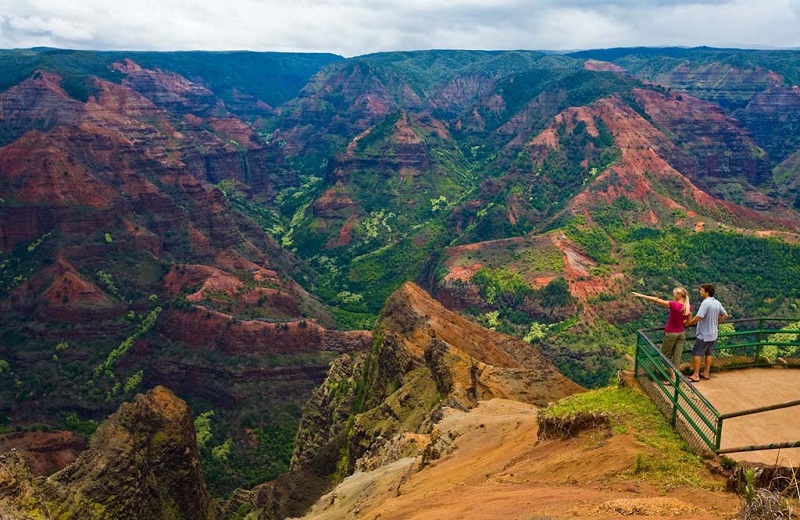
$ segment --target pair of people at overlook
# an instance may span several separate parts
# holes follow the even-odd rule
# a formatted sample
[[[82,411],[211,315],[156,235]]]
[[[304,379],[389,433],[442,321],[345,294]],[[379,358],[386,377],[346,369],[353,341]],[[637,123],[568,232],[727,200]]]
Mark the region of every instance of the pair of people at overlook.
[[[714,298],[715,290],[713,284],[702,284],[698,290],[703,300],[695,316],[691,316],[691,308],[687,291],[681,287],[673,288],[673,300],[668,301],[652,296],[634,292],[634,296],[656,303],[669,309],[669,313],[661,349],[663,354],[669,359],[676,368],[680,365],[685,339],[685,327],[697,324],[696,337],[692,350],[693,373],[688,379],[693,382],[698,382],[702,379],[709,379],[713,356],[713,351],[718,335],[719,323],[729,317],[726,311],[719,301]],[[701,364],[703,369],[701,374]]]

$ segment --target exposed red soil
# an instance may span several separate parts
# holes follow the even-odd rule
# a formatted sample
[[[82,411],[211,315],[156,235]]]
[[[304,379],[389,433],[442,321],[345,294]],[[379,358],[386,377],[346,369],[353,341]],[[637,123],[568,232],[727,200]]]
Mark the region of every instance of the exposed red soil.
[[[305,519],[328,519],[341,518],[390,520],[395,519],[468,518],[482,519],[581,518],[616,519],[623,517],[636,518],[715,519],[732,517],[739,505],[738,497],[729,493],[708,491],[692,487],[680,487],[664,490],[634,480],[619,479],[620,475],[632,474],[637,454],[644,450],[634,437],[600,435],[590,432],[565,440],[550,440],[537,444],[537,408],[519,402],[497,399],[485,402],[467,413],[449,409],[431,437],[442,446],[442,456],[421,468],[420,459],[406,458],[374,471],[354,474],[318,502]]]
[[[78,456],[87,446],[87,439],[81,435],[66,431],[55,431],[51,432],[21,432],[9,433],[0,435],[0,453],[12,450],[18,451],[25,459],[31,472],[35,476],[48,476],[64,468],[76,460]]]
[[[193,347],[215,350],[219,349],[228,353],[263,352],[287,354],[328,350],[346,352],[366,349],[371,342],[372,333],[364,331],[333,331],[325,329],[311,319],[277,323],[255,320],[238,320],[227,314],[195,304],[191,309],[183,311],[170,311],[159,324],[159,329],[166,336],[176,341],[181,341]]]
[[[594,71],[621,72],[625,72],[625,69],[616,64],[609,62],[590,59],[584,63],[584,69]]]
[[[55,262],[12,291],[9,301],[10,305],[18,310],[31,313],[41,320],[71,320],[78,319],[89,320],[112,316],[122,311],[124,307],[121,301],[117,300],[80,274],[72,264],[60,255]]]

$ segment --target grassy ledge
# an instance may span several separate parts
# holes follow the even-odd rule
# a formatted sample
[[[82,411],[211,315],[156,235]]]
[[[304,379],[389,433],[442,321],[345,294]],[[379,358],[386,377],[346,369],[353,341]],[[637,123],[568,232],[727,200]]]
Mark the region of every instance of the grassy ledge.
[[[677,486],[690,485],[709,490],[719,490],[724,488],[724,481],[718,476],[713,475],[704,464],[702,459],[671,427],[665,418],[648,398],[636,389],[611,386],[568,397],[552,404],[540,412],[542,420],[558,420],[565,421],[587,415],[606,416],[612,435],[629,435],[636,439],[639,450],[629,471],[619,473],[616,479],[623,481],[639,480],[668,489]]]

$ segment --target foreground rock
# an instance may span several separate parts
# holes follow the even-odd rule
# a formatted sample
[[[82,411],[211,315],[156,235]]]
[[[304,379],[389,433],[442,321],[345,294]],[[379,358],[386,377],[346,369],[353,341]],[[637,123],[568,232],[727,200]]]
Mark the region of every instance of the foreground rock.
[[[88,448],[73,464],[44,480],[34,480],[22,457],[14,451],[0,455],[0,514],[1,518],[127,519],[215,519],[210,495],[205,487],[199,463],[192,415],[187,405],[164,387],[157,387],[143,395],[139,395],[130,403],[125,403],[99,427]]]
[[[334,483],[357,471],[367,471],[391,465],[404,458],[423,455],[426,464],[438,459],[444,448],[437,441],[437,425],[450,410],[469,410],[486,400],[500,398],[540,406],[582,390],[580,386],[566,378],[534,347],[518,339],[483,328],[446,309],[418,286],[407,282],[388,299],[373,333],[373,346],[368,354],[344,355],[333,364],[327,379],[308,402],[296,441],[291,471],[252,498],[254,505],[261,508],[266,519],[300,515]]]

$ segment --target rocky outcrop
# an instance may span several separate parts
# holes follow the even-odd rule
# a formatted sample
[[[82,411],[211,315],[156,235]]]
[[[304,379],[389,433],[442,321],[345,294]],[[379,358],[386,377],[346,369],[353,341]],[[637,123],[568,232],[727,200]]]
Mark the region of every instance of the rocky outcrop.
[[[312,462],[323,446],[338,437],[340,442],[343,442],[341,427],[354,413],[354,391],[366,357],[364,353],[354,355],[343,355],[332,363],[325,380],[309,399],[298,431],[291,465],[292,469],[316,465]]]
[[[356,392],[356,410],[363,410],[354,420],[348,437],[347,468],[352,470],[361,456],[382,449],[392,450],[396,442],[402,442],[403,432],[429,433],[441,417],[442,409],[449,407],[465,410],[472,408],[480,401],[497,398],[511,399],[542,406],[552,401],[582,390],[580,386],[565,378],[537,348],[518,339],[488,330],[444,308],[416,285],[407,283],[392,295],[383,310],[375,332],[376,340],[362,373],[363,390]]]
[[[388,464],[406,456],[419,455],[428,442],[415,436],[430,434],[446,408],[471,409],[484,399],[503,398],[541,405],[582,390],[580,386],[567,379],[534,347],[520,340],[485,329],[445,309],[415,284],[406,283],[388,299],[374,332],[375,339],[369,355],[343,356],[333,364],[326,380],[307,403],[295,447],[291,472],[278,479],[256,505],[262,508],[267,518],[279,518],[291,508],[310,505],[316,497],[308,492],[320,493],[334,479],[340,479],[353,471],[362,457],[369,455],[361,467],[373,468],[382,461]],[[290,486],[302,477],[308,487],[302,497]]]
[[[102,510],[102,517],[121,518],[175,518],[210,519],[215,517],[210,495],[205,487],[199,462],[192,415],[187,405],[164,387],[157,387],[145,394],[140,394],[130,403],[125,403],[100,426],[92,439],[89,450],[83,453],[76,462],[48,479],[44,489],[53,514],[85,518],[101,517],[95,513]]]
[[[441,388],[443,381],[435,374],[443,374],[441,358],[436,363],[439,367],[434,369],[433,360],[444,357],[451,379],[449,396],[464,406],[473,406],[475,401],[494,398],[511,398],[540,406],[581,390],[580,386],[565,378],[558,370],[536,347],[516,338],[488,330],[446,309],[415,284],[407,283],[392,295],[383,309],[378,326],[386,350],[376,346],[379,354],[384,350],[396,362],[379,364],[378,370],[388,376],[383,382],[391,381],[394,373],[405,374],[409,366],[424,366],[430,371],[436,385]],[[369,399],[374,399],[383,393],[372,391]],[[507,378],[497,377],[504,372],[509,373]],[[440,352],[432,355],[431,350]]]
[[[164,387],[157,387],[145,394],[139,395],[130,403],[125,403],[100,426],[92,438],[89,448],[71,465],[42,481],[32,481],[22,458],[13,454],[0,455],[0,511],[12,511],[5,518],[46,517],[92,519],[214,519],[216,515],[200,469],[192,415],[187,405]]]
[[[27,520],[33,518],[47,518],[48,512],[46,503],[41,499],[39,489],[35,486],[33,476],[22,454],[14,450],[0,453],[0,517],[9,520]]]

